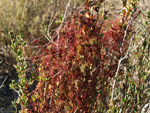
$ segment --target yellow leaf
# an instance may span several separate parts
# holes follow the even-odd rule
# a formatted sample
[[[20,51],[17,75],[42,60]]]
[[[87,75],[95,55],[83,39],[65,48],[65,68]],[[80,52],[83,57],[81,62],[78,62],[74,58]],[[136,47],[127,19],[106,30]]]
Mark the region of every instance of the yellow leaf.
[[[85,31],[83,29],[82,31],[85,36]]]
[[[90,18],[90,16],[87,12],[85,15],[86,18]]]
[[[49,84],[48,89],[51,89],[53,87],[50,85]]]
[[[33,101],[34,103],[35,101],[35,100],[34,96],[31,96],[31,97]]]
[[[77,51],[79,52],[81,50],[81,46],[77,46]]]

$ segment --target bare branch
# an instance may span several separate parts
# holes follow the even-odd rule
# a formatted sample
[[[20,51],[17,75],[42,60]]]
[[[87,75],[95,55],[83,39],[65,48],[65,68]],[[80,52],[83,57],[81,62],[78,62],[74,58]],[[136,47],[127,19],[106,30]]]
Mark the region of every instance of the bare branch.
[[[112,94],[111,101],[113,101],[114,97],[114,93],[116,81],[120,67],[121,67],[121,63],[123,59],[123,51],[122,50],[125,39],[126,35],[127,37],[127,32],[129,27],[132,22],[132,19],[129,20],[131,21],[129,21],[127,26],[125,32],[122,43],[121,44],[120,53],[121,51],[121,57],[118,62],[117,70],[115,76],[112,88]],[[131,37],[131,39],[132,39],[132,38]]]
[[[75,113],[77,112],[78,108],[78,106],[74,112]]]
[[[7,75],[4,80],[0,86],[0,88],[4,87],[4,84],[8,77]]]
[[[61,29],[64,22],[66,18],[68,9],[70,6],[70,4],[72,0],[69,0],[69,1],[66,7],[65,12],[63,16],[62,23],[61,21],[60,27],[59,25],[57,32],[58,30],[58,34],[60,30]]]
[[[130,40],[129,46],[127,52],[124,57],[121,57],[118,63],[117,71],[116,72],[113,84],[112,90],[112,94],[111,101],[113,101],[114,97],[114,93],[116,81],[118,74],[120,68],[122,64],[121,63],[126,57],[127,59],[127,55],[128,57],[131,53],[132,55],[132,52],[136,50],[139,46],[145,39],[145,38],[149,36],[150,32],[143,38],[141,40],[137,45],[138,46],[135,46],[129,53],[129,47],[130,49],[133,38],[138,34],[140,30],[136,33],[136,35],[134,33]],[[147,30],[146,29],[146,31],[147,31]]]
[[[125,30],[125,32],[123,38],[123,42],[122,40],[120,49],[121,55],[121,57],[118,62],[117,71],[116,71],[114,80],[112,88],[112,94],[111,101],[115,100],[114,99],[114,94],[116,81],[120,67],[121,67],[121,63],[124,58],[123,55],[123,48],[124,42],[128,32],[129,27],[131,24],[133,20],[133,14],[135,10],[134,10],[130,16],[129,21]],[[131,42],[133,38],[133,36],[130,41],[130,42],[131,44]],[[130,44],[128,45],[130,46]]]
[[[50,21],[51,20],[49,23],[47,30],[47,34],[45,36],[49,42],[50,40],[51,42],[52,37],[49,35],[50,31],[49,30],[53,23],[57,14],[55,14],[54,18],[52,14]],[[53,19],[52,20],[52,18],[53,18]]]
[[[59,41],[60,37],[59,35],[60,29],[61,29],[64,22],[66,18],[68,9],[70,6],[71,0],[69,0],[68,4],[67,4],[63,18],[61,23],[59,27],[58,26],[58,30],[56,30],[58,38],[57,43],[57,49],[59,45]],[[59,53],[59,49],[57,52]]]
[[[148,35],[141,39],[141,40],[134,48],[131,52],[128,53],[129,55],[133,53],[132,52],[136,50],[139,46],[145,39],[145,38],[149,36],[150,32],[147,34]]]
[[[124,42],[128,32],[129,26],[131,25],[133,17],[132,19],[132,15],[129,20],[128,24],[125,30],[125,32],[122,43],[121,44],[120,50],[121,54],[121,57],[123,57],[123,48]]]
[[[134,37],[138,34],[139,34],[140,30],[140,28],[136,34],[134,33],[131,38],[130,40],[128,49],[125,55],[122,59],[123,61],[129,54],[129,50],[131,47],[132,41]]]

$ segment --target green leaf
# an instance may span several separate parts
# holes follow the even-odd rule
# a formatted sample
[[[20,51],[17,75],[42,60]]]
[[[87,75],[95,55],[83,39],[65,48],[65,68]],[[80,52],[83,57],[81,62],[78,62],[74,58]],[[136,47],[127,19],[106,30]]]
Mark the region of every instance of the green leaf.
[[[105,34],[100,34],[101,39],[104,35]]]
[[[20,56],[22,52],[22,50],[18,50],[17,53],[18,56]]]
[[[107,20],[107,16],[104,16],[104,20]]]
[[[127,0],[122,0],[123,4],[123,7],[126,7]]]
[[[95,40],[94,39],[93,44],[97,44],[97,40]]]
[[[17,47],[18,43],[19,42],[14,42],[14,47]]]
[[[141,85],[140,90],[144,90],[144,86],[142,86]]]
[[[11,44],[11,46],[14,50],[15,49],[15,45],[13,44]]]
[[[144,94],[142,91],[140,95],[142,98]]]
[[[150,21],[150,11],[148,11],[148,15],[147,16]]]
[[[63,16],[63,15],[62,14],[59,18],[62,22]]]
[[[125,102],[125,98],[123,97],[122,96],[122,101]]]
[[[15,83],[15,88],[19,88],[19,84],[17,83]]]
[[[46,79],[44,76],[42,79],[45,83]]]
[[[13,66],[17,69],[18,69],[18,66],[16,65]]]
[[[9,85],[10,89],[14,89],[14,85],[12,83],[10,84]]]
[[[15,49],[13,49],[14,53],[17,54],[17,50]]]
[[[145,21],[145,25],[148,25],[148,21]]]
[[[23,96],[22,100],[25,105],[28,99],[24,96]]]
[[[20,104],[21,101],[19,97],[16,102],[18,104]]]
[[[21,65],[19,69],[21,70],[19,71],[23,71],[23,69]]]
[[[15,101],[12,101],[12,107],[16,108],[15,107],[17,106]]]
[[[143,43],[144,50],[147,45],[147,42],[145,40]]]
[[[25,84],[25,80],[22,79],[21,81],[21,85],[24,86]]]
[[[139,65],[142,66],[143,64],[142,59],[143,61],[143,57],[140,57],[139,60]]]
[[[147,17],[150,21],[150,15],[149,15]]]
[[[148,11],[148,16],[150,16],[150,11]]]
[[[55,23],[58,24],[60,22],[56,20]]]

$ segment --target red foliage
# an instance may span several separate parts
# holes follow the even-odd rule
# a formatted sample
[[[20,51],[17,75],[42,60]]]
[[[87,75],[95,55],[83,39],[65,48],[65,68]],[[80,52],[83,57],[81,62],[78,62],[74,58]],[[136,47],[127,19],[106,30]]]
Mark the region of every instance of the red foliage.
[[[72,18],[65,23],[57,35],[57,31],[54,33],[52,41],[48,43],[41,56],[41,62],[38,68],[39,77],[38,78],[38,83],[35,90],[31,94],[35,96],[35,102],[33,98],[29,99],[29,102],[32,107],[29,111],[40,112],[64,112],[66,111],[73,112],[77,110],[77,112],[92,112],[92,110],[97,109],[100,104],[105,106],[106,102],[103,100],[106,98],[107,90],[107,86],[109,82],[108,78],[113,77],[115,73],[120,55],[121,55],[120,50],[121,43],[123,39],[125,29],[121,27],[121,21],[115,21],[110,23],[113,24],[104,31],[105,24],[93,22],[92,18],[84,18],[88,19],[88,23],[83,23],[84,20],[80,21],[78,17],[76,18]],[[126,52],[128,37],[125,38],[125,43],[123,47],[123,52]]]

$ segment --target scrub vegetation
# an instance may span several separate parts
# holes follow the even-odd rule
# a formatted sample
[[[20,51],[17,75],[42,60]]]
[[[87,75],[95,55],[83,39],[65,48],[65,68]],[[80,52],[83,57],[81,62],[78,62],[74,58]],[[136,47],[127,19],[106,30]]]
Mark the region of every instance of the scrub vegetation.
[[[16,61],[15,67],[18,73],[19,81],[12,80],[10,88],[17,92],[18,96],[16,100],[11,103],[18,113],[18,105],[22,106],[19,112],[24,113],[58,113],[111,113],[143,113],[149,110],[144,106],[149,102],[150,92],[149,88],[150,72],[149,52],[150,46],[150,11],[142,0],[94,0],[45,0],[3,0],[0,3],[0,16],[1,44],[7,48],[11,44],[11,55]],[[114,7],[118,4],[119,8]]]

